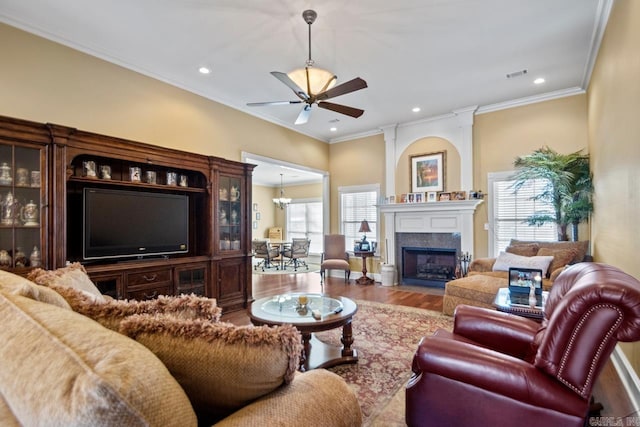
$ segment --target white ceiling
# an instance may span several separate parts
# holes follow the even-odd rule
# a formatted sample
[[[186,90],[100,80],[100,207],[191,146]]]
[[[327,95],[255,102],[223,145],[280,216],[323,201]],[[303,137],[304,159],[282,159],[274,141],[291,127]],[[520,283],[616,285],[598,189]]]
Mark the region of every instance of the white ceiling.
[[[265,0],[0,0],[0,21],[193,92],[210,99],[327,142],[334,142],[378,132],[383,126],[413,122],[471,106],[490,108],[524,98],[548,97],[554,94],[579,92],[585,88],[612,0],[327,0],[319,1]],[[308,29],[300,14],[306,9],[315,9],[319,15],[312,27],[312,56],[317,66],[331,70],[338,76],[338,84],[359,76],[369,83],[366,89],[331,99],[330,101],[366,110],[359,119],[314,107],[308,124],[293,126],[301,105],[247,107],[246,102],[296,100],[292,91],[270,74],[271,70],[287,72],[303,66],[308,54]],[[506,74],[525,69],[529,71],[522,77],[507,79]],[[197,72],[201,65],[212,68],[208,76]],[[537,76],[547,79],[541,86],[532,83]],[[415,106],[422,108],[418,114],[411,111]]]

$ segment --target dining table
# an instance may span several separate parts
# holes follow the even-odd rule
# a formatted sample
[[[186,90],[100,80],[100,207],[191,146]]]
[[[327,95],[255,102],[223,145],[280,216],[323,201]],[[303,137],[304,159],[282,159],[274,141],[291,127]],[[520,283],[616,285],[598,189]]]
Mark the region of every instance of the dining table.
[[[284,257],[284,252],[291,246],[291,242],[287,240],[277,239],[269,239],[269,244],[274,247],[277,246],[280,259],[280,267],[279,265],[280,270],[285,270]]]

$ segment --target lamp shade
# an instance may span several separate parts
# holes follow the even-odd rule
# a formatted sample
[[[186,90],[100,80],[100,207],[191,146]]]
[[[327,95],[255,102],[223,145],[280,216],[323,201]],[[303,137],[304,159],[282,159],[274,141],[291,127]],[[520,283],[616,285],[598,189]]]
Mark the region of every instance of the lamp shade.
[[[360,225],[359,233],[360,232],[364,232],[362,233],[371,232],[371,230],[367,221],[365,220],[363,220]]]
[[[297,69],[289,73],[288,76],[302,89],[306,92],[308,90],[307,85],[307,71],[309,74],[309,79],[310,91],[309,95],[316,95],[324,90],[327,90],[336,84],[336,77],[329,71],[320,68],[310,67]]]

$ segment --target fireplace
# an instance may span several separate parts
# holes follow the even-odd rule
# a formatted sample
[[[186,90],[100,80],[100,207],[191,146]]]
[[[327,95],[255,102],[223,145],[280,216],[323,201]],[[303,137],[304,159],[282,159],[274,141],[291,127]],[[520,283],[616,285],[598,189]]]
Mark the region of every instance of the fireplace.
[[[393,264],[397,267],[399,284],[406,284],[402,263],[402,248],[444,248],[454,251],[453,260],[454,270],[457,263],[457,256],[463,253],[473,254],[474,242],[474,213],[476,208],[483,200],[470,200],[427,203],[392,203],[379,205],[379,212],[384,215],[385,233],[384,248],[385,252],[384,259],[386,263]],[[437,286],[443,287],[443,283],[438,282]]]
[[[456,262],[456,249],[444,248],[408,247],[402,247],[402,284],[408,284],[426,286],[444,288],[446,283],[455,278]]]

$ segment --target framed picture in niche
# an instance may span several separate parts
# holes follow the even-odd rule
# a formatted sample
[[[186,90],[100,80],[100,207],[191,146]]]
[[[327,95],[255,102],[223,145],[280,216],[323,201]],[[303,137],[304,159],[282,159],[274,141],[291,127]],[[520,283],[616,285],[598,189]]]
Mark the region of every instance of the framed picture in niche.
[[[410,157],[410,180],[413,192],[445,191],[445,171],[446,151],[432,153],[415,155]]]

